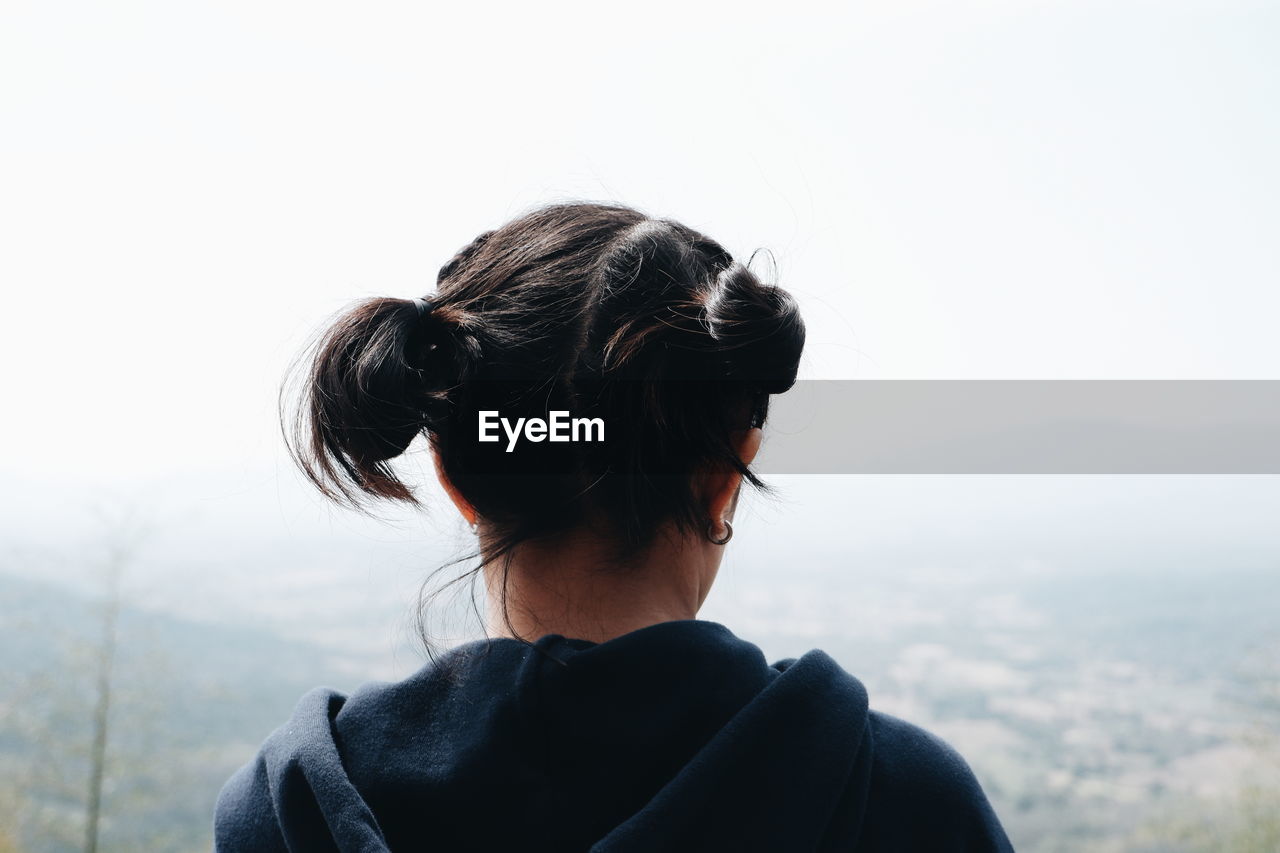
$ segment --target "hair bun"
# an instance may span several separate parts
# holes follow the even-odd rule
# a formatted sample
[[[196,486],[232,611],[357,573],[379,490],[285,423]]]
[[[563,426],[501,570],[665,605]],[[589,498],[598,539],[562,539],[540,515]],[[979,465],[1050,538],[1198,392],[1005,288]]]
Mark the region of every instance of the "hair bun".
[[[704,302],[707,327],[719,353],[723,354],[731,378],[756,383],[765,393],[776,394],[784,392],[794,385],[805,340],[805,328],[797,304],[791,295],[777,286],[763,283],[744,264],[733,262],[716,276]]]
[[[474,374],[482,356],[483,347],[480,340],[480,322],[464,310],[444,304],[430,296],[413,300],[417,312],[411,321],[412,327],[405,343],[405,358],[408,365],[417,372],[422,381],[422,388],[428,395],[454,387]]]
[[[473,373],[482,352],[473,317],[461,310],[429,298],[414,300],[375,298],[361,302],[342,314],[316,343],[298,425],[310,438],[290,446],[306,473],[326,495],[353,502],[350,486],[392,497],[411,498],[411,493],[384,463],[403,453],[422,430],[435,430],[448,417],[449,391]]]

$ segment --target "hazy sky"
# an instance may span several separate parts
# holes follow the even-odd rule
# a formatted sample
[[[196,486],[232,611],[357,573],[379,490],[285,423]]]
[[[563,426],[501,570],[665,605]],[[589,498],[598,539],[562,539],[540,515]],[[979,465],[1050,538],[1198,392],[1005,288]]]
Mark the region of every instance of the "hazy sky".
[[[0,261],[7,476],[56,482],[136,480],[137,476],[223,467],[269,471],[283,459],[273,403],[286,362],[325,317],[357,297],[428,293],[439,265],[476,234],[539,202],[573,197],[618,200],[701,227],[743,256],[760,246],[774,250],[782,283],[799,296],[810,330],[805,376],[885,378],[1280,378],[1280,239],[1280,5],[1242,2],[900,2],[833,4],[514,4],[113,2],[8,2],[0,15]]]

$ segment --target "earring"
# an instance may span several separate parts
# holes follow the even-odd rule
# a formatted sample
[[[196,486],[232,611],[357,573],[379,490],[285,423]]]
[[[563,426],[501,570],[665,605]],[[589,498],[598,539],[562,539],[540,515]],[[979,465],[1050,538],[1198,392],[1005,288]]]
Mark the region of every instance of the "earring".
[[[717,538],[715,534],[716,521],[713,519],[708,521],[706,536],[711,543],[717,545],[726,545],[731,539],[734,532],[731,523],[726,519],[721,522],[725,528],[725,533],[722,538]]]

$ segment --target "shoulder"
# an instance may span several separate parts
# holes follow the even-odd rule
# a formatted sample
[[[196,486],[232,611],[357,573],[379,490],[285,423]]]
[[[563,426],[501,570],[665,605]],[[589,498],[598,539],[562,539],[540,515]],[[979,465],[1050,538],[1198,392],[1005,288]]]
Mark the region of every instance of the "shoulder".
[[[957,853],[1011,853],[1012,847],[981,786],[965,759],[948,742],[919,726],[869,707],[867,692],[862,683],[820,650],[813,650],[798,658],[781,659],[771,666],[785,677],[796,680],[801,690],[821,706],[838,709],[844,728],[856,729],[861,757],[850,778],[850,819],[860,826],[860,849]],[[839,734],[827,736],[829,743],[839,738]]]
[[[1008,851],[1012,848],[978,780],[966,760],[946,741],[921,727],[886,713],[870,710],[868,722],[872,745],[871,782],[868,793],[868,812],[877,831],[887,831],[892,837],[910,826],[912,832],[927,835],[938,850]]]
[[[254,850],[324,849],[313,845],[312,835],[327,833],[326,818],[341,814],[344,834],[368,840],[380,837],[375,821],[352,779],[366,769],[400,754],[427,730],[430,715],[470,657],[471,645],[464,645],[399,682],[366,682],[349,694],[325,687],[316,687],[300,697],[287,721],[268,735],[251,761],[238,769],[221,788],[214,810],[215,850]],[[450,711],[465,715],[465,706]]]
[[[981,790],[967,762],[952,746],[941,738],[919,726],[884,712],[872,710],[869,714],[869,723],[875,751],[875,763],[884,774],[884,782],[910,787],[922,793],[953,796],[972,794]]]
[[[214,811],[215,850],[287,850],[281,823],[281,815],[301,807],[313,798],[307,778],[309,769],[326,762],[324,732],[328,731],[333,714],[343,705],[344,695],[328,688],[314,688],[298,700],[289,719],[265,739],[252,760],[238,769],[223,786],[217,798]]]
[[[213,823],[215,852],[246,850],[264,851],[287,851],[286,845],[274,812],[266,763],[260,752],[255,759],[242,767],[224,784],[216,800]]]
[[[214,808],[214,842],[216,851],[282,851],[294,849],[324,849],[331,832],[325,823],[334,815],[340,816],[345,827],[344,835],[352,837],[381,837],[363,802],[347,781],[333,723],[348,700],[344,694],[330,688],[318,687],[301,696],[288,720],[266,738],[252,760],[235,772],[221,789]]]

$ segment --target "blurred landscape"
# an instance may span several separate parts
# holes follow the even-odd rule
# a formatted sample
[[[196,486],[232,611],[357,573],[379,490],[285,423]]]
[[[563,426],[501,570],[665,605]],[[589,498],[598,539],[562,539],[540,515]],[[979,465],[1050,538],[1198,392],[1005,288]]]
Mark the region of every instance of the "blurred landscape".
[[[873,706],[923,725],[951,742],[970,761],[1020,851],[1276,850],[1280,835],[1280,538],[1280,483],[1274,478],[808,478],[775,478],[778,498],[752,497],[703,618],[723,622],[775,660],[821,646],[867,684]],[[83,851],[104,638],[104,601],[117,598],[99,828],[100,850],[207,851],[213,802],[220,785],[288,715],[299,695],[319,683],[349,690],[364,680],[402,678],[424,663],[412,622],[421,581],[465,544],[460,526],[434,512],[374,522],[323,508],[286,477],[179,482],[166,500],[126,512],[127,498],[55,524],[39,488],[28,484],[8,509],[0,596],[0,851]],[[442,646],[476,633],[474,623],[438,640]],[[451,611],[465,616],[470,603],[464,591]]]

